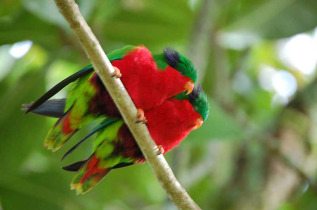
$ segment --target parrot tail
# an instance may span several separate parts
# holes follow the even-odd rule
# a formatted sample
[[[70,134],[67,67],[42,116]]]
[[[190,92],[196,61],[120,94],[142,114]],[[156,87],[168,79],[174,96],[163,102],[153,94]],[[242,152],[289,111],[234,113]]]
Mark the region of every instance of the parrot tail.
[[[68,140],[70,138],[79,130],[79,126],[74,123],[74,119],[71,118],[72,114],[72,108],[70,108],[55,124],[51,130],[49,132],[45,140],[44,146],[53,151],[56,151],[64,145]]]
[[[64,115],[64,111],[66,104],[66,98],[61,98],[63,99],[52,99],[44,102],[36,108],[29,110],[33,103],[26,104],[22,104],[22,110],[24,111],[28,111],[32,113],[37,114],[48,117],[59,118],[60,118]]]
[[[73,179],[71,185],[71,189],[76,189],[77,194],[82,194],[87,192],[92,189],[95,185],[99,183],[102,179],[112,168],[101,168],[99,162],[100,164],[100,159],[95,156],[95,154],[94,153],[80,169]]]

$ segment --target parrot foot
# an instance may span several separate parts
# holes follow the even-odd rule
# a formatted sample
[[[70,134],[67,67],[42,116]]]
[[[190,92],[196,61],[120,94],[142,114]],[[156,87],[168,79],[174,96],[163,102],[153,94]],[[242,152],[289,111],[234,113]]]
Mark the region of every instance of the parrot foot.
[[[121,71],[116,67],[114,67],[114,72],[111,77],[114,77],[119,78],[123,75],[119,72]]]
[[[136,123],[138,123],[143,122],[141,123],[146,124],[147,122],[147,120],[144,114],[144,111],[141,109],[137,109],[137,119]]]
[[[162,145],[159,145],[157,148],[157,152],[156,150],[157,155],[160,155],[164,153],[164,149]]]

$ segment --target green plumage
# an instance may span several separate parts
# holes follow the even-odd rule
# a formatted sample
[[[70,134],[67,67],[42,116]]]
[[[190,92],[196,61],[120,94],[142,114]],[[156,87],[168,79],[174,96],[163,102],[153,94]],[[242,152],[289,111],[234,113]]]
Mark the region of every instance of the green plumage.
[[[207,99],[207,95],[203,92],[201,86],[199,85],[194,91],[192,94],[188,95],[184,92],[173,97],[176,99],[181,100],[190,100],[191,104],[193,105],[194,110],[198,112],[204,120],[206,120],[209,114],[209,103]]]
[[[78,79],[75,85],[70,93],[67,98],[66,103],[65,110],[64,110],[66,114],[59,120],[49,132],[45,140],[44,145],[49,149],[55,151],[59,149],[73,134],[83,126],[101,117],[106,117],[104,116],[98,116],[90,112],[89,112],[91,99],[95,96],[98,90],[98,87],[90,82],[94,74],[93,72]],[[121,49],[116,50],[108,54],[109,61],[112,61],[120,59],[129,52],[136,47],[131,46],[127,46]],[[92,68],[92,65],[89,65],[83,69],[87,69]]]
[[[77,193],[85,193],[96,185],[104,176],[107,173],[113,168],[122,163],[129,164],[134,162],[134,159],[123,156],[122,151],[118,150],[118,145],[124,146],[118,134],[121,127],[124,123],[123,120],[119,120],[105,127],[102,131],[98,132],[93,145],[93,154],[87,162],[77,173],[73,179],[71,185],[72,189],[76,189]]]

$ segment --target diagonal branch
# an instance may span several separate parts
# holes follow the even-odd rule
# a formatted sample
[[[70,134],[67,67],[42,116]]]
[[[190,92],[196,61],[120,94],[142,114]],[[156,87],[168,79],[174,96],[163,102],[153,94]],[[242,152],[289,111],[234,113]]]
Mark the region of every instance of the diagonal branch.
[[[135,118],[137,115],[137,110],[133,102],[124,87],[121,81],[112,77],[114,70],[109,60],[105,54],[98,41],[82,16],[76,3],[72,0],[55,0],[55,2],[61,12],[79,39],[81,44],[92,63],[96,71],[121,113],[124,120],[129,128],[141,150],[151,166],[157,178],[160,182],[162,186],[167,192],[169,196],[177,207],[181,209],[199,209],[198,205],[194,202],[177,180],[165,159],[162,155],[156,155],[156,151],[157,147],[155,143],[152,139],[146,126],[141,124],[135,124]]]

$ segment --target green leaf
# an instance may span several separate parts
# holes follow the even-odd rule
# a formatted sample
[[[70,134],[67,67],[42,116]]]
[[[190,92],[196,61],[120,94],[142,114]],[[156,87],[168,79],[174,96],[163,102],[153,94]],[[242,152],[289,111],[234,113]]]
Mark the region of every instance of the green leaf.
[[[0,3],[0,20],[8,18],[8,16],[12,15],[13,14],[17,11],[18,11],[21,4],[20,0],[2,0]]]
[[[5,20],[0,21],[0,45],[7,44],[11,44],[19,41],[30,40],[34,43],[47,47],[51,48],[49,49],[59,48],[59,45],[57,33],[57,29],[51,25],[48,24],[36,17],[25,11],[21,11],[18,15],[12,16]]]
[[[272,0],[268,1],[262,1],[260,2],[256,1],[257,6],[248,11],[242,12],[238,10],[240,16],[236,18],[236,20],[229,25],[224,28],[227,31],[233,31],[237,32],[242,31],[246,31],[257,34],[264,38],[269,39],[274,39],[288,37],[294,35],[298,33],[309,31],[316,27],[317,14],[316,11],[317,5],[317,1],[313,0]],[[244,0],[244,5],[251,2]]]
[[[65,20],[61,14],[60,14],[56,5],[54,1],[46,0],[22,0],[22,2],[25,8],[32,13],[37,16],[42,20],[46,21],[46,22],[55,24],[63,26],[67,26],[67,24]]]
[[[188,4],[179,4],[175,3],[184,1],[169,1],[165,0],[161,1],[155,1],[143,1],[139,9],[121,8],[118,13],[109,19],[105,27],[104,32],[111,41],[118,41],[133,44],[144,44],[147,46],[159,45],[163,43],[170,44],[174,42],[185,42],[192,24],[194,14],[189,8]]]

